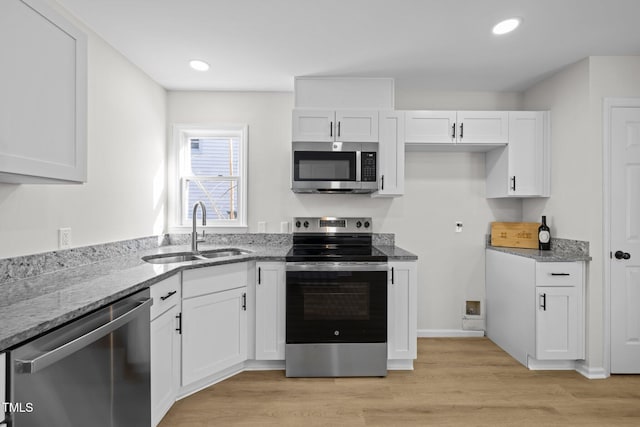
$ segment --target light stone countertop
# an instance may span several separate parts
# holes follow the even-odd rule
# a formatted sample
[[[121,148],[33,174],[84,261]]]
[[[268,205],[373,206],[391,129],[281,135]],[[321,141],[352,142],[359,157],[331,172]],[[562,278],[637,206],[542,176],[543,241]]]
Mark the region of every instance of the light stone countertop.
[[[203,244],[198,248],[202,251],[232,247],[252,251],[248,254],[207,260],[180,263],[164,264],[151,264],[141,260],[143,256],[161,253],[190,252],[190,247],[186,245],[171,245],[133,251],[124,255],[117,256],[98,261],[11,281],[0,283],[0,352],[128,295],[148,287],[186,269],[200,268],[231,263],[251,261],[285,261],[285,257],[290,248],[290,244],[259,244],[249,243],[237,244],[224,242],[226,244]],[[416,260],[417,256],[393,245],[376,246],[387,255],[390,260]]]
[[[588,242],[557,238],[553,238],[551,242],[551,250],[528,249],[504,247],[498,247],[487,244],[487,249],[524,257],[533,259],[539,262],[565,262],[588,261],[592,259],[589,255],[589,246]]]

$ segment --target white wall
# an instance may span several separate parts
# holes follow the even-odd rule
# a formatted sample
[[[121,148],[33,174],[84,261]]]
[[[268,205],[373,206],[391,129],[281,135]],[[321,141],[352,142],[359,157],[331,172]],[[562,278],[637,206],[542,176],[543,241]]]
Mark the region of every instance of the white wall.
[[[72,227],[72,246],[81,246],[152,235],[162,232],[165,227],[165,148],[166,92],[97,36],[85,28],[88,34],[88,182],[83,185],[18,185],[0,184],[0,258],[50,251],[58,248],[57,231],[59,227]]]
[[[249,127],[249,232],[257,232],[258,221],[267,221],[267,232],[279,232],[281,221],[291,221],[292,216],[317,216],[321,215],[354,216],[362,215],[373,217],[375,232],[396,233],[396,244],[419,255],[419,329],[460,329],[463,299],[476,299],[484,296],[484,238],[491,220],[521,220],[521,202],[515,200],[491,201],[484,198],[484,153],[406,153],[406,195],[395,199],[373,199],[366,195],[332,195],[294,194],[290,189],[291,111],[293,107],[293,94],[261,92],[197,92],[169,91],[168,96],[168,123],[246,123]],[[396,93],[396,109],[420,108],[477,109],[515,109],[519,107],[520,97],[512,94],[478,93],[440,93],[407,91]],[[454,234],[454,223],[459,220],[464,223],[464,233]]]
[[[604,263],[609,261],[603,253],[603,138],[603,101],[605,97],[640,97],[640,56],[627,57],[590,57],[568,67],[526,91],[524,95],[524,107],[528,109],[550,109],[552,126],[552,197],[547,200],[526,200],[523,204],[523,215],[525,220],[537,222],[542,214],[548,215],[553,236],[589,241],[592,260],[589,264],[587,291],[587,362],[590,368],[601,368],[603,364],[603,282]]]

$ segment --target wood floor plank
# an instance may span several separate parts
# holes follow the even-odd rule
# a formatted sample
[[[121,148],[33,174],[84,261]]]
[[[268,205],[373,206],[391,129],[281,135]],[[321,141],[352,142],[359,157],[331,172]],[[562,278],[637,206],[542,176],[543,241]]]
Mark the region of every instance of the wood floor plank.
[[[177,402],[161,422],[160,427],[258,426],[422,426],[431,425],[454,426],[640,426],[640,376],[616,375],[604,380],[589,380],[574,371],[529,371],[486,338],[420,338],[418,344],[418,356],[414,371],[390,371],[387,378],[286,378],[283,371],[252,371],[242,373]]]

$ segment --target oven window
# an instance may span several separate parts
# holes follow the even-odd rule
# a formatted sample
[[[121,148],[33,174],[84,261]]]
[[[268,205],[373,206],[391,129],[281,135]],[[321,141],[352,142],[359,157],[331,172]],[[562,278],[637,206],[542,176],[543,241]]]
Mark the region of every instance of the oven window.
[[[356,159],[355,152],[327,152],[305,151],[296,151],[294,154],[294,179],[297,181],[356,181]]]
[[[303,296],[304,300],[303,316],[305,321],[314,320],[369,320],[369,315],[370,297],[368,284],[364,283],[353,283],[353,284],[338,286],[306,286]]]

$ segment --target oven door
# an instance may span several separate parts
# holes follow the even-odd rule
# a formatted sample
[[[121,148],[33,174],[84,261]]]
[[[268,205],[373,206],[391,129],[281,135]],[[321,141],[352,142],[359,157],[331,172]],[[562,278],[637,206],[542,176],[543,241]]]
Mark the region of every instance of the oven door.
[[[286,344],[323,343],[385,343],[387,339],[387,274],[388,268],[386,263],[288,263],[286,275]]]

